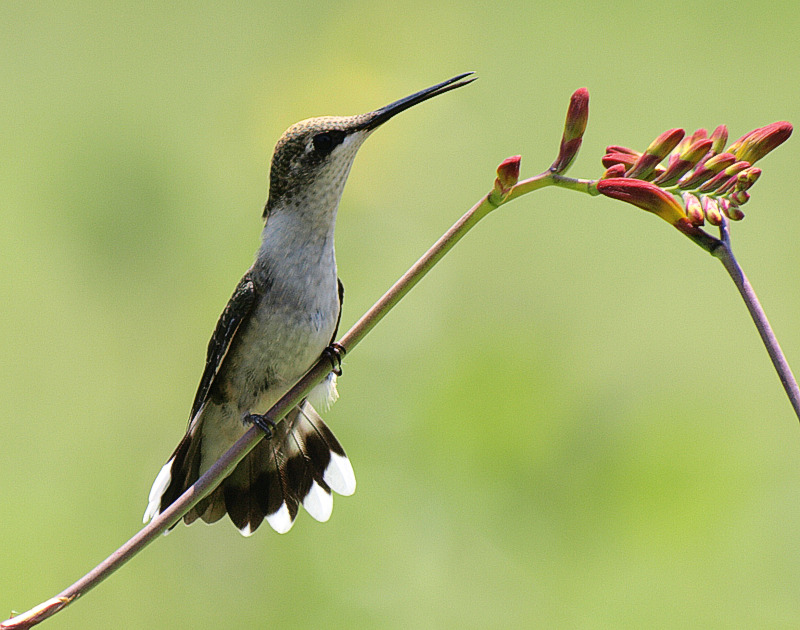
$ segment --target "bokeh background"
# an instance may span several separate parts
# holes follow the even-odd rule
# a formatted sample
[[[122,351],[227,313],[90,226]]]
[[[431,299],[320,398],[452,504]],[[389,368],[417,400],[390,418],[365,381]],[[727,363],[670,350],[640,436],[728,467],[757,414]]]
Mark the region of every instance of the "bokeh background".
[[[492,185],[495,165],[510,154],[523,154],[523,176],[538,173],[553,161],[570,93],[586,85],[592,94],[590,125],[573,175],[596,178],[606,143],[643,147],[666,128],[729,125],[732,137],[775,120],[800,121],[797,3],[777,0],[765,8],[739,3],[301,2],[3,3],[0,7],[0,405],[0,611],[24,610],[65,588],[137,531],[152,480],[182,434],[215,320],[258,246],[271,150],[285,127],[307,116],[366,112],[465,70],[478,71],[479,82],[411,110],[381,129],[361,150],[344,193],[337,230],[338,267],[347,288],[345,329],[455,220]],[[336,497],[332,520],[322,526],[303,513],[289,535],[279,536],[265,526],[246,540],[230,525],[179,527],[48,624],[61,628],[361,627],[428,628],[795,627],[800,616],[800,429],[740,299],[720,265],[657,218],[620,203],[546,189],[503,208],[474,230],[346,360],[340,402],[325,416],[353,460],[360,486],[352,498]],[[800,213],[793,170],[800,160],[796,137],[769,157],[733,242],[793,365],[800,370]]]

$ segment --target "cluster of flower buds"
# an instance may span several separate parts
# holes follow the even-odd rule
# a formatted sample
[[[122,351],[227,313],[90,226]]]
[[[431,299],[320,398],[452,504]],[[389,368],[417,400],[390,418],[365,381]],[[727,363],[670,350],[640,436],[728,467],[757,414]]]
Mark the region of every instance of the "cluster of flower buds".
[[[606,171],[597,184],[598,191],[607,196],[625,201],[656,214],[677,227],[686,223],[696,227],[707,221],[713,225],[721,225],[724,215],[732,220],[740,220],[745,216],[739,207],[749,200],[748,190],[759,178],[762,170],[752,165],[786,140],[792,134],[792,126],[787,122],[777,122],[747,133],[724,151],[728,138],[727,128],[721,124],[709,137],[706,129],[700,129],[687,137],[683,129],[671,129],[658,136],[643,153],[622,146],[609,146],[603,160]]]

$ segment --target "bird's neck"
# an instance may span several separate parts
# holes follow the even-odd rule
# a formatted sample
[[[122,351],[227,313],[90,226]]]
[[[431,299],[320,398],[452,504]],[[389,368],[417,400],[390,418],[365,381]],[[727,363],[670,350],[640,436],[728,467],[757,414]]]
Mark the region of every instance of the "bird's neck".
[[[334,203],[322,204],[307,199],[273,207],[262,233],[262,242],[258,252],[254,269],[257,278],[273,281],[277,278],[301,277],[313,274],[336,275],[334,236],[338,199]]]

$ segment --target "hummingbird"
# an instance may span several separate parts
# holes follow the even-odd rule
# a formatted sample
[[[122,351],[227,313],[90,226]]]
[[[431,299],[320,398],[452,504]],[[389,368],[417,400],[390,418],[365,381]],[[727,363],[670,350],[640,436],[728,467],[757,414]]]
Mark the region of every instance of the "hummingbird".
[[[338,277],[334,243],[335,222],[342,191],[359,147],[378,127],[405,109],[476,80],[469,71],[371,112],[355,116],[310,118],[290,126],[277,143],[271,162],[268,199],[263,214],[265,223],[255,261],[240,281],[218,321],[207,350],[205,367],[192,405],[187,432],[153,483],[144,519],[145,523],[165,510],[255,423],[267,434],[218,487],[182,517],[187,525],[199,519],[211,524],[227,515],[243,535],[250,536],[265,519],[277,533],[289,532],[301,506],[317,521],[326,522],[332,513],[332,492],[347,496],[355,492],[355,475],[344,450],[314,407],[326,409],[338,398],[336,360],[332,360],[332,372],[277,425],[262,415],[325,354],[340,357],[334,344],[341,316],[344,288]]]

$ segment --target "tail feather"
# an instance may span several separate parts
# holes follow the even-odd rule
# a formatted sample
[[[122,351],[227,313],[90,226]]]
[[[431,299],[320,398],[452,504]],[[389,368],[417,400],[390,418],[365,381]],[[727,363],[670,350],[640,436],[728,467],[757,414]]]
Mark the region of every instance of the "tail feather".
[[[305,401],[277,426],[271,439],[262,440],[239,464],[223,483],[184,516],[184,523],[190,524],[199,518],[208,523],[216,522],[227,512],[236,527],[245,535],[251,535],[265,519],[279,534],[291,530],[301,504],[315,520],[325,522],[332,512],[332,491],[348,496],[355,491],[355,478],[352,467],[337,439],[309,403]],[[201,422],[196,422],[190,429],[153,484],[145,521],[154,517],[180,496],[201,474],[202,437]]]
[[[224,515],[226,509],[235,526],[246,535],[250,535],[263,521],[265,513],[258,498],[258,482],[261,477],[253,477],[254,459],[247,457],[237,467],[227,481],[222,484],[222,499],[219,503],[224,506],[225,510],[220,510]],[[254,480],[252,484],[243,484],[242,482],[250,479]]]
[[[187,488],[199,478],[198,469],[200,460],[199,451],[201,440],[197,435],[197,423],[192,423],[170,458],[160,471],[150,491],[148,499],[148,505],[143,518],[145,523],[157,516],[176,500],[183,492]]]
[[[314,464],[322,482],[340,495],[349,496],[355,492],[356,484],[355,476],[351,465],[341,445],[319,415],[310,404],[305,403],[301,409],[301,413],[313,428],[316,435],[316,439],[307,439],[311,460]]]
[[[183,518],[185,524],[189,525],[199,518],[207,524],[212,524],[220,520],[226,514],[224,498],[223,499],[224,486],[220,486],[213,491],[186,514]],[[187,484],[186,488],[192,485],[196,479]],[[169,504],[164,504],[165,508]]]

